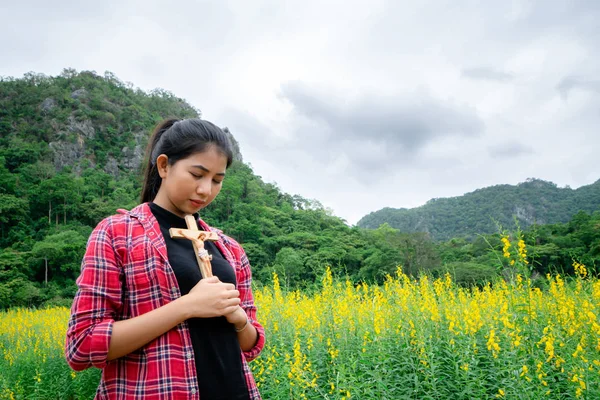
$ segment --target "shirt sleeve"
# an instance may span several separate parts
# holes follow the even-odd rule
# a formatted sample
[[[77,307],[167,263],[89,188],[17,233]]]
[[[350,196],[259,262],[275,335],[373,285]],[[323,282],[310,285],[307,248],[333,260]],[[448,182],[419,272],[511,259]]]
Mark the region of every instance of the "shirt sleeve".
[[[65,356],[68,363],[72,369],[79,371],[92,367],[102,368],[106,365],[113,324],[115,320],[115,314],[122,308],[122,270],[114,245],[113,224],[111,218],[106,218],[93,231],[88,241],[86,251],[82,261],[81,272],[76,282],[78,287],[71,310],[66,337]]]
[[[237,275],[237,288],[240,293],[241,306],[245,311],[251,324],[255,327],[258,334],[258,340],[252,349],[243,352],[244,355],[247,361],[251,361],[257,357],[265,346],[265,334],[264,327],[257,321],[256,317],[257,309],[254,302],[251,286],[252,278],[250,264],[243,248],[238,244],[234,242],[236,256],[239,256],[241,262],[241,266]]]

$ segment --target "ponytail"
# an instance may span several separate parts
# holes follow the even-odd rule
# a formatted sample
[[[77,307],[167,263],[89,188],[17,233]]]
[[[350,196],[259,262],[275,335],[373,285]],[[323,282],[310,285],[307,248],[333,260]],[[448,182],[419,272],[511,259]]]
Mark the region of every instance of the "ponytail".
[[[154,130],[149,142],[146,150],[147,162],[145,170],[141,196],[141,203],[153,201],[161,185],[161,179],[156,166],[156,159],[161,153],[159,143],[165,132],[169,130],[179,119],[167,119],[158,124]]]

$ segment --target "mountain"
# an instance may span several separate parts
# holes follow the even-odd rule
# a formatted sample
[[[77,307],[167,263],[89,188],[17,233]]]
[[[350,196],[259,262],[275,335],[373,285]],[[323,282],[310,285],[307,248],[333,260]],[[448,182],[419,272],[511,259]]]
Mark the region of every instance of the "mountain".
[[[403,232],[427,232],[434,240],[447,240],[454,237],[471,237],[476,234],[493,233],[498,232],[497,221],[503,228],[514,228],[515,217],[522,229],[534,224],[566,223],[579,211],[593,212],[600,209],[600,179],[592,184],[574,190],[568,187],[562,188],[551,182],[532,178],[516,185],[498,185],[476,190],[461,196],[449,198],[434,198],[421,207],[409,209],[385,208],[368,214],[357,223],[358,227],[374,229],[385,223]]]
[[[144,152],[151,131],[157,122],[167,117],[185,118],[201,116],[200,111],[168,91],[161,89],[145,92],[119,80],[114,74],[66,69],[57,77],[28,72],[22,78],[0,77],[0,309],[10,306],[36,306],[42,304],[68,304],[73,295],[87,238],[100,220],[122,208],[128,209],[138,205]],[[398,255],[373,238],[371,232],[348,227],[343,220],[332,215],[317,201],[281,192],[276,185],[264,182],[242,159],[238,145],[229,130],[225,128],[233,142],[234,160],[220,194],[201,214],[203,219],[242,243],[251,262],[255,283],[270,280],[276,271],[284,285],[311,284],[329,265],[354,278],[381,279],[401,262]]]
[[[110,72],[100,75],[92,71],[65,70],[57,77],[28,73],[21,78],[0,78],[0,309],[19,306],[70,305],[87,240],[97,222],[121,208],[130,208],[138,204],[144,151],[151,130],[158,121],[166,117],[200,117],[200,111],[168,91],[161,89],[145,92],[121,81]],[[313,287],[329,266],[335,275],[347,277],[353,281],[382,282],[402,264],[403,272],[417,276],[422,270],[442,271],[441,267],[450,261],[457,282],[474,283],[473,267],[483,273],[477,280],[490,279],[495,272],[488,242],[499,251],[503,247],[496,234],[470,243],[460,239],[434,244],[427,234],[401,232],[386,225],[376,229],[351,228],[341,219],[330,214],[318,201],[284,193],[274,184],[264,182],[243,160],[234,137],[230,136],[237,150],[220,194],[200,215],[211,225],[220,228],[243,245],[251,263],[255,285],[268,281],[277,273],[283,285],[290,288]],[[505,186],[474,192],[470,201],[446,199],[433,200],[421,209],[442,210],[435,214],[436,229],[446,217],[446,225],[453,226],[452,211],[475,218],[481,210],[463,205],[477,202],[504,217],[493,201],[506,196],[508,220],[515,209],[522,215],[540,219],[527,205],[542,203],[548,215],[562,213],[567,209],[578,210],[600,198],[597,185],[570,191],[542,181],[532,181],[519,185],[529,196],[519,201],[515,195],[508,195]],[[546,225],[536,233],[537,248],[535,268],[542,274],[556,268],[570,267],[574,258],[589,266],[600,265],[600,213],[589,215],[579,213],[570,223],[559,226]],[[423,227],[432,220],[421,210],[412,226]],[[577,193],[579,203],[572,200],[570,192]],[[564,204],[555,207],[555,196]],[[473,222],[471,229],[481,229]],[[462,269],[464,278],[457,274]]]
[[[101,76],[92,71],[77,71],[65,68],[60,76],[50,77],[42,74],[28,73],[21,79],[0,77],[0,146],[3,150],[7,168],[11,171],[24,164],[38,162],[51,163],[57,172],[67,167],[77,172],[100,165],[103,171],[115,177],[122,173],[139,172],[143,155],[150,133],[155,124],[166,117],[183,118],[200,117],[200,112],[184,100],[163,89],[156,89],[147,93],[139,89],[134,89],[132,83],[123,83],[114,74],[107,72]],[[234,148],[239,148],[234,139]]]

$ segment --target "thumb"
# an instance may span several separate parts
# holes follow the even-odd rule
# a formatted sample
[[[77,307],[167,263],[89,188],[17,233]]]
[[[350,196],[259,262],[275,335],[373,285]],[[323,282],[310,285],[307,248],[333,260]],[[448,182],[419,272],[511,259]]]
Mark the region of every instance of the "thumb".
[[[203,279],[201,280],[207,283],[216,283],[220,282],[219,278],[216,276],[212,276]]]

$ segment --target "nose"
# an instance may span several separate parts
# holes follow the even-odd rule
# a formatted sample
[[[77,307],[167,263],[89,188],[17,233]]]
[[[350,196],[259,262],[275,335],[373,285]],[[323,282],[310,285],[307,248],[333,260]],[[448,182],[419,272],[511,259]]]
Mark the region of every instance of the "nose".
[[[203,200],[209,197],[211,194],[212,187],[210,179],[200,179],[198,182],[196,189],[196,193],[200,196],[201,196]]]

